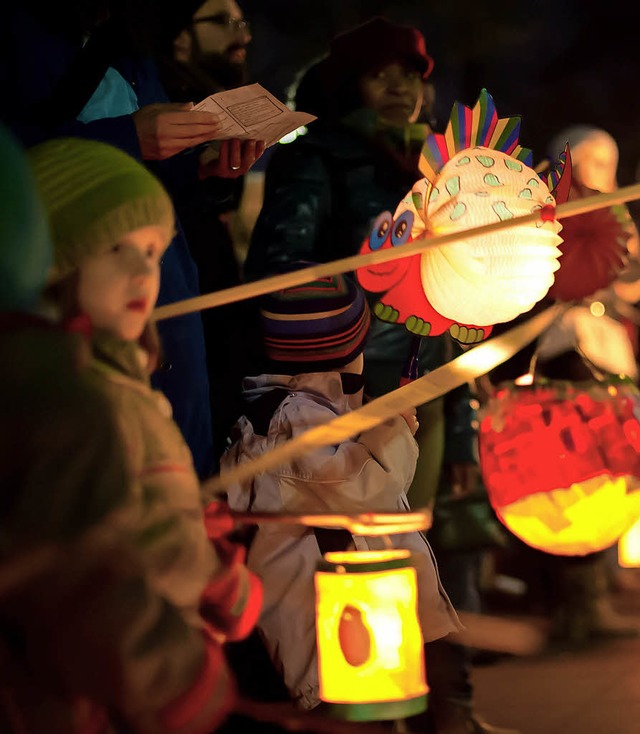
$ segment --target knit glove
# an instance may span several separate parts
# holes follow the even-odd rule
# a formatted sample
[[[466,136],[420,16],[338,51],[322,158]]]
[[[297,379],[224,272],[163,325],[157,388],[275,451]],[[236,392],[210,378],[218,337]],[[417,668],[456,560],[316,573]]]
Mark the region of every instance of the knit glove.
[[[200,612],[204,619],[223,634],[229,642],[246,638],[259,619],[263,598],[263,589],[261,580],[244,565],[246,549],[243,545],[233,542],[224,536],[233,530],[234,521],[225,502],[212,502],[205,510],[205,522],[208,535],[224,567],[208,584],[201,597]]]

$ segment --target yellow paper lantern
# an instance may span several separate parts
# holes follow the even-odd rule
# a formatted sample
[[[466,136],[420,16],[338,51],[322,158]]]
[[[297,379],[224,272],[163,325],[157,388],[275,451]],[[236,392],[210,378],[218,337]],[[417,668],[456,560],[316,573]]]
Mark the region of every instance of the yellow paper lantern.
[[[321,701],[328,703],[331,714],[343,719],[357,721],[397,719],[420,713],[426,709],[428,688],[426,683],[424,657],[424,644],[417,611],[417,576],[409,551],[403,550],[328,552],[319,564],[315,576],[316,602],[316,627]]]

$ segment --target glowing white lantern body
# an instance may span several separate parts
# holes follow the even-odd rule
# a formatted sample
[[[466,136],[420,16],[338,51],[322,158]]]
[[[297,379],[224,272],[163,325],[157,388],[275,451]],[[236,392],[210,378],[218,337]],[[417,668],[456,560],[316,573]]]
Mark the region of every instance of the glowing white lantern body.
[[[554,280],[554,273],[559,267],[561,224],[555,220],[530,223],[426,251],[421,257],[421,274],[424,293],[433,307],[444,316],[458,322],[485,325],[509,321],[532,308],[548,291]],[[447,162],[431,184],[425,179],[414,186],[411,199],[422,203],[411,234],[414,239],[428,232],[436,236],[453,233],[530,214],[556,202],[547,186],[531,168],[503,152],[478,146],[458,152]]]

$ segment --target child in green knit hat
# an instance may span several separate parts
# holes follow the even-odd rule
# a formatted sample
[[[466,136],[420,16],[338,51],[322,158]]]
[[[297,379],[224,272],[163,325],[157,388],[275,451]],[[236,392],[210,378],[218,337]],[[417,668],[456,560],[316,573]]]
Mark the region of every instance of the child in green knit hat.
[[[78,335],[65,332],[42,305],[42,292],[52,264],[52,247],[45,211],[24,151],[6,128],[0,124],[0,353],[0,484],[4,501],[0,504],[0,563],[4,570],[0,602],[2,661],[0,683],[0,733],[9,734],[47,732],[106,734],[122,730],[163,734],[209,734],[232,704],[221,644],[150,587],[144,554],[131,545],[129,534],[111,532],[112,516],[128,510],[130,486],[125,452],[108,399],[83,368],[85,351]]]
[[[237,640],[250,632],[259,613],[262,598],[260,581],[240,562],[229,559],[207,535],[197,478],[190,451],[172,417],[169,401],[149,384],[155,349],[150,318],[157,298],[160,279],[160,260],[174,233],[174,214],[171,200],[162,185],[147,169],[125,153],[109,145],[84,139],[60,138],[37,145],[28,151],[31,167],[47,211],[54,248],[54,268],[48,293],[60,309],[63,322],[89,332],[92,356],[90,372],[109,397],[127,449],[129,466],[136,488],[133,503],[138,511],[136,541],[142,546],[155,589],[176,606],[188,620],[200,625],[203,616],[218,639]],[[228,696],[221,697],[221,708],[228,710]],[[221,686],[226,682],[226,670],[219,670]]]

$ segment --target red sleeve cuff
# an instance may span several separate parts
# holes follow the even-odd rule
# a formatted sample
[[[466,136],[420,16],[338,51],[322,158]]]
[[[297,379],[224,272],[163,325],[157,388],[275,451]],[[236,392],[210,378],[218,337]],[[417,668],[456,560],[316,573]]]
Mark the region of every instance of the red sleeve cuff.
[[[228,668],[220,643],[214,639],[206,627],[203,631],[205,650],[203,666],[197,678],[187,691],[163,709],[160,715],[163,731],[179,734],[183,732],[190,734],[209,734],[225,720],[235,705],[236,699],[236,690],[235,683]]]
[[[239,564],[235,564],[219,577],[215,578],[206,588],[201,598],[200,610],[204,619],[225,635],[229,641],[241,640],[249,634],[257,622],[261,611],[263,599],[262,581],[245,566]]]

